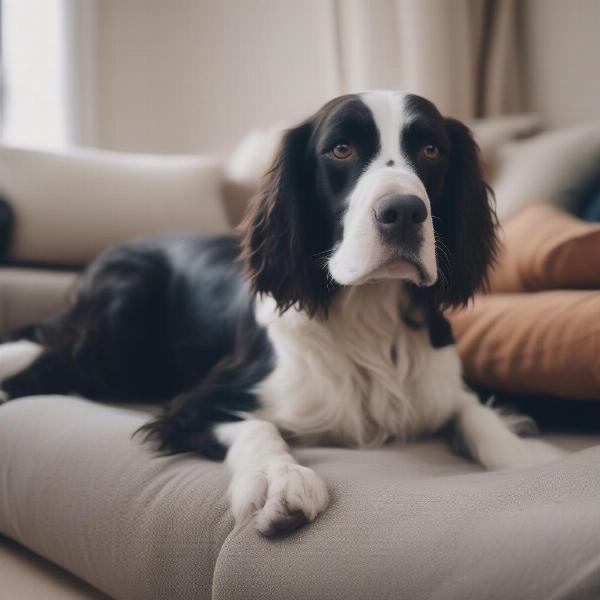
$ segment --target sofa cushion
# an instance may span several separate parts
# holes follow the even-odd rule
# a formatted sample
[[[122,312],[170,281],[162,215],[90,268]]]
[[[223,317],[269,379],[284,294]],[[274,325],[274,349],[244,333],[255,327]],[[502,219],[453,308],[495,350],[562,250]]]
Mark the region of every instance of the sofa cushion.
[[[468,124],[479,147],[486,176],[493,177],[496,172],[499,156],[504,145],[516,139],[524,139],[540,131],[542,123],[540,116],[534,113],[510,114],[472,120]]]
[[[13,401],[0,408],[0,532],[78,576],[113,598],[126,600],[209,598],[215,561],[232,525],[225,495],[228,479],[223,465],[190,456],[157,456],[131,435],[148,418],[146,414],[64,397],[40,397]]]
[[[489,288],[492,293],[499,293],[573,288],[578,289],[600,289],[600,224],[586,222],[545,203],[534,203],[525,207],[506,221],[501,232],[502,248],[496,265],[490,275]]]
[[[465,598],[548,597],[561,586],[565,596],[600,588],[600,576],[593,568],[600,555],[600,538],[592,524],[600,520],[600,478],[589,476],[600,468],[600,450],[588,450],[544,466],[511,472],[484,473],[478,466],[451,453],[442,441],[426,441],[406,446],[395,444],[379,450],[362,451],[336,448],[312,448],[296,450],[300,461],[322,473],[331,489],[332,503],[325,515],[293,535],[278,539],[261,538],[250,523],[234,529],[225,494],[228,480],[225,466],[193,456],[158,457],[130,435],[148,415],[57,396],[20,399],[0,407],[0,531],[120,600],[205,599],[254,599],[369,600],[428,597]],[[580,449],[599,440],[581,437],[561,441]]]
[[[491,183],[496,195],[498,216],[503,220],[529,202],[542,199],[547,200],[564,209],[576,209],[582,196],[597,177],[600,160],[600,122],[547,132],[526,140],[506,144],[502,150],[495,178]]]
[[[560,290],[535,293],[479,295],[471,306],[466,309],[449,313],[467,379],[470,383],[501,391],[528,394],[544,394],[569,398],[600,399],[600,291]]]
[[[0,146],[0,192],[11,203],[16,217],[10,256],[14,260],[61,264],[86,263],[107,245],[133,237],[167,231],[192,231],[221,232],[230,230],[220,194],[223,183],[223,166],[219,160],[205,156],[160,156],[119,153],[87,149],[55,152]]]
[[[332,449],[303,449],[302,458],[324,476],[331,488],[332,504],[329,510],[313,525],[284,540],[260,539],[249,525],[233,533],[224,544],[214,576],[214,599],[233,600],[388,600],[429,598],[443,600],[490,600],[552,598],[596,598],[600,590],[600,574],[596,568],[600,555],[600,541],[596,527],[589,526],[600,521],[600,478],[593,476],[600,464],[600,448],[588,449],[542,467],[484,474],[477,466],[450,454],[442,442],[427,441],[407,446],[392,446],[374,451]],[[579,448],[599,439],[580,439]]]

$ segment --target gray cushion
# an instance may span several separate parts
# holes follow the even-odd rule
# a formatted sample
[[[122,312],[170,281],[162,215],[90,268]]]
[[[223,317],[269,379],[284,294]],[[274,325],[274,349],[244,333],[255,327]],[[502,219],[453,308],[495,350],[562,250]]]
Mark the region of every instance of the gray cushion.
[[[482,473],[479,468],[449,454],[443,443],[428,441],[404,448],[394,447],[368,452],[334,449],[310,449],[302,452],[304,462],[312,465],[330,482],[333,499],[331,509],[313,526],[284,541],[261,540],[249,526],[233,534],[226,542],[215,572],[215,598],[255,600],[297,599],[358,600],[438,599],[442,600],[600,598],[600,476],[600,448],[589,449],[547,466],[510,472]]]
[[[131,439],[131,433],[147,419],[147,415],[70,398],[50,396],[17,400],[0,407],[0,532],[78,576],[114,598],[129,600],[210,598],[213,568],[222,544],[232,527],[226,499],[227,475],[222,465],[190,456],[159,457],[151,453],[149,447]]]
[[[301,461],[317,470],[328,482],[333,500],[329,510],[317,522],[284,539],[264,539],[249,525],[234,530],[225,495],[228,479],[224,466],[192,456],[157,457],[130,435],[148,415],[64,397],[42,397],[13,401],[0,409],[0,531],[91,583],[116,599],[210,599],[252,599],[370,600],[408,598],[472,599],[517,598],[595,598],[600,596],[600,476],[600,447],[581,451],[549,465],[509,472],[485,473],[475,464],[451,454],[442,440],[429,440],[406,446],[392,445],[380,450],[364,451],[333,448],[307,448],[296,451]],[[570,437],[557,440],[576,449],[599,442],[598,438]]]

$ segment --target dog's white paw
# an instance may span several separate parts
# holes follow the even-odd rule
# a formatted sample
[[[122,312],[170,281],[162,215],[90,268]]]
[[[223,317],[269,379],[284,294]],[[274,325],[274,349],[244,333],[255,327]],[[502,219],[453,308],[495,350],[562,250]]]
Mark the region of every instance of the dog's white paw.
[[[256,529],[263,535],[268,536],[289,532],[316,519],[318,515],[324,512],[329,503],[329,496],[326,485],[318,475],[310,469],[296,464],[281,463],[270,466],[266,472],[256,471],[236,479],[231,488],[232,510],[237,522],[243,522],[255,514]]]
[[[568,453],[560,448],[547,443],[540,440],[527,438],[528,439],[519,439],[509,446],[502,448],[497,448],[492,457],[488,457],[488,463],[491,468],[500,470],[517,468],[530,467],[550,462],[565,457]]]
[[[0,345],[0,382],[9,378],[28,367],[39,355],[42,351],[42,347],[36,343],[25,340],[19,340],[21,341],[9,342]]]
[[[312,470],[301,465],[287,464],[273,465],[269,470],[267,497],[264,506],[256,515],[256,526],[259,532],[267,536],[292,530],[304,524],[314,521],[318,515],[325,511],[329,503],[329,497],[326,485],[320,477]]]

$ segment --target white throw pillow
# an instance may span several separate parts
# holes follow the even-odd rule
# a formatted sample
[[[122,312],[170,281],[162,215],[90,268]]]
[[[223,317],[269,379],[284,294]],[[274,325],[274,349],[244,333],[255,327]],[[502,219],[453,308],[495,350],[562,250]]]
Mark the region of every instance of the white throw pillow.
[[[527,138],[541,129],[541,120],[538,114],[527,113],[485,118],[473,120],[469,124],[475,140],[479,146],[487,177],[493,177],[496,171],[500,150],[508,141]]]
[[[502,221],[528,202],[539,200],[547,201],[563,209],[574,209],[580,196],[600,175],[600,123],[596,122],[588,125],[552,131],[536,136],[528,140],[506,144],[502,150],[497,174],[492,184],[496,194],[498,214]]]
[[[224,232],[229,230],[221,196],[224,177],[222,162],[209,156],[167,156],[141,155],[86,149],[78,149],[60,152],[0,146],[0,193],[12,205],[16,219],[14,233],[9,255],[13,260],[48,263],[82,263],[90,260],[107,245],[133,237],[168,231]]]
[[[235,147],[226,165],[226,176],[229,181],[237,184],[256,187],[262,177],[270,167],[285,130],[294,125],[281,122],[268,128],[251,130]]]

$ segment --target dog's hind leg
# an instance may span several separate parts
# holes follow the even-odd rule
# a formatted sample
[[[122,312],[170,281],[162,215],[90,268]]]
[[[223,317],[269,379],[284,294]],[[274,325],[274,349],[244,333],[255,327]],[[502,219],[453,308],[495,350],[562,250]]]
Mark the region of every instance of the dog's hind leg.
[[[78,391],[80,387],[79,377],[56,352],[30,341],[21,340],[0,345],[0,398],[4,401],[26,396],[45,394],[65,394]]]
[[[453,420],[453,442],[456,447],[489,470],[497,470],[532,466],[548,462],[563,457],[566,453],[561,449],[536,439],[518,437],[519,422],[523,422],[524,418],[517,419],[503,416],[500,412],[487,405],[482,405],[474,394],[465,393],[463,401]]]
[[[26,340],[20,340],[0,344],[0,400],[8,400],[8,393],[2,389],[2,382],[3,382],[15,376],[29,368],[33,364],[43,351],[42,345]]]
[[[172,370],[169,355],[168,329],[165,324],[168,319],[166,290],[169,282],[169,268],[161,252],[153,248],[123,246],[107,250],[90,266],[79,282],[77,293],[63,312],[33,327],[31,337],[43,346],[43,351],[28,354],[34,360],[22,361],[21,369],[7,368],[1,385],[9,399],[31,395],[78,393],[90,399],[120,401],[157,401],[171,394]],[[7,344],[6,357],[19,354],[16,349],[21,347]]]
[[[29,340],[19,340],[0,344],[0,381],[5,380],[22,371],[31,365],[43,350],[42,346]]]

